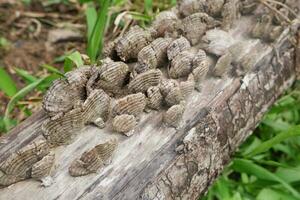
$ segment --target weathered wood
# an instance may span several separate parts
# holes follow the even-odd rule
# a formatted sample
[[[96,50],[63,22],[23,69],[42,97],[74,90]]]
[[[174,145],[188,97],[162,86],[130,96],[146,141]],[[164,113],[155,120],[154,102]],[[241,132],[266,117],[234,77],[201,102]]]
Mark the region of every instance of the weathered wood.
[[[248,17],[244,17],[236,24],[236,28],[230,32],[237,39],[247,41],[244,56],[252,59],[252,70],[242,77],[219,79],[211,78],[205,81],[201,94],[195,91],[188,101],[182,124],[178,129],[164,127],[161,123],[162,113],[158,112],[143,115],[134,135],[129,138],[119,134],[113,133],[105,129],[101,130],[91,126],[85,128],[71,145],[58,147],[55,151],[56,155],[56,168],[53,176],[55,183],[49,187],[43,189],[37,181],[26,180],[0,190],[0,199],[123,199],[195,199],[203,193],[230,160],[230,156],[247,137],[256,126],[269,107],[295,80],[295,54],[289,39],[289,29],[286,30],[273,46],[248,37],[249,28],[255,20]],[[112,136],[118,137],[120,143],[112,163],[96,174],[75,178],[68,175],[68,168],[71,162],[88,149]],[[45,114],[41,111],[31,117],[13,130],[5,137],[0,139],[0,163],[13,152],[41,136],[41,124],[45,119]],[[277,59],[274,49],[278,50],[279,56]],[[277,62],[280,58],[282,62]]]

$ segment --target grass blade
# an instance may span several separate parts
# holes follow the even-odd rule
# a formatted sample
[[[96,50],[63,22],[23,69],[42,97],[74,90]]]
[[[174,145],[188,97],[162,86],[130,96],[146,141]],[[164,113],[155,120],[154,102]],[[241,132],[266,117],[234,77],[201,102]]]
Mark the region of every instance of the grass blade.
[[[292,182],[300,182],[300,166],[296,166],[298,167],[290,168],[292,167],[286,168],[279,168],[277,169],[276,174],[279,178],[280,177],[287,182],[291,183]]]
[[[300,195],[298,191],[297,191],[285,181],[276,175],[272,173],[264,168],[258,165],[257,165],[251,161],[244,159],[234,159],[232,167],[237,171],[242,172],[253,175],[260,179],[277,182],[279,183],[285,188],[292,193],[295,197],[300,199]]]
[[[295,125],[297,126],[293,126],[289,129],[288,130],[281,133],[280,133],[274,137],[264,142],[254,149],[248,154],[247,153],[247,157],[251,157],[255,155],[266,151],[271,148],[275,145],[283,141],[288,138],[298,136],[300,136],[300,125]]]
[[[97,12],[93,4],[90,4],[87,8],[85,12],[87,24],[87,39],[89,40],[91,37],[91,33],[92,35],[93,28],[95,25],[97,17]]]
[[[229,186],[225,179],[223,178],[225,177],[220,177],[216,183],[216,188],[218,192],[219,196],[220,194],[220,199],[226,200],[230,200],[231,199],[230,195],[230,191]]]
[[[52,74],[48,76],[44,79],[44,81],[36,88],[39,90],[43,92],[45,92],[47,90],[54,80],[61,78],[61,76],[57,74]]]
[[[7,106],[5,112],[4,119],[4,123],[6,131],[8,131],[11,127],[10,118],[9,120],[9,115],[13,109],[15,105],[19,100],[25,96],[34,89],[46,79],[48,77],[43,77],[45,78],[41,78],[30,84],[20,90],[12,97]]]
[[[10,97],[16,94],[17,93],[17,89],[16,85],[13,80],[10,76],[4,69],[5,68],[0,67],[0,90],[2,90],[6,95]]]
[[[96,60],[98,56],[102,51],[103,45],[103,39],[107,21],[108,10],[110,3],[111,0],[103,0],[99,2],[101,2],[101,6],[98,12],[97,19],[90,38],[88,40],[88,44],[87,51],[88,55],[90,58],[92,63],[94,63]]]
[[[63,73],[56,68],[52,66],[47,64],[45,64],[41,65],[41,66],[46,69],[50,72],[61,76],[61,77],[65,77]]]
[[[178,0],[170,0],[170,5],[172,6],[176,5],[177,1]]]
[[[79,1],[81,4],[86,3],[93,1],[94,0],[79,0]]]
[[[267,188],[265,188],[261,190],[256,199],[259,200],[297,200],[296,198],[288,194],[282,192]]]
[[[67,51],[65,54],[54,58],[53,61],[55,63],[63,63],[64,62],[67,55],[68,55]]]
[[[132,17],[132,18],[138,21],[140,21],[147,22],[147,23],[151,21],[152,19],[152,17],[138,12],[130,11],[126,13],[130,14]]]
[[[153,4],[152,0],[144,0],[144,9],[146,14],[148,15],[152,15],[153,9]]]
[[[0,116],[0,137],[2,134],[3,133],[7,132],[6,131],[4,120],[4,117],[2,116]],[[10,125],[13,127],[17,125],[17,121],[14,119],[10,119],[12,120],[9,120]]]
[[[291,126],[288,122],[285,122],[281,120],[275,120],[265,119],[261,122],[264,124],[270,127],[274,130],[280,132],[280,131],[284,131],[288,130]],[[273,122],[277,121],[276,122],[276,123]]]
[[[263,159],[259,160],[253,159],[254,162],[262,165],[265,165],[273,167],[278,167],[289,168],[290,166],[288,164],[277,162],[276,161]]]
[[[23,79],[25,80],[27,84],[29,84],[36,81],[38,78],[37,78],[29,73],[28,71],[18,68],[14,68],[14,69],[17,74],[18,75]]]

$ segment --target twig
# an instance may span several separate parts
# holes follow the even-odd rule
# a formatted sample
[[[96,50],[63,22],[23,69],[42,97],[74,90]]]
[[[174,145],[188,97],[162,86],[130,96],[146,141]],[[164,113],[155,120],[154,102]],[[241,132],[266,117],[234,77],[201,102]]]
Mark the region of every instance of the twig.
[[[287,17],[285,16],[279,11],[275,8],[271,6],[271,5],[266,2],[266,0],[260,0],[260,4],[261,3],[272,11],[279,15],[290,24],[291,24],[291,20]]]
[[[125,35],[124,34],[125,32],[128,28],[132,22],[132,20],[130,20],[126,22],[124,27],[121,32],[119,36]]]
[[[41,28],[42,26],[39,20],[35,19],[31,19],[31,22],[35,24],[36,24],[36,29],[34,33],[33,34],[34,37],[38,37],[38,36],[41,32]]]
[[[281,6],[286,8],[287,9],[297,18],[298,17],[297,13],[288,6],[287,5],[277,1],[272,0],[264,0],[270,2],[271,3],[277,4]],[[265,1],[263,0],[261,0],[263,1]]]
[[[72,16],[64,14],[65,15],[61,15],[57,13],[49,13],[33,12],[22,12],[20,13],[22,17],[23,16],[33,18],[43,18],[47,17],[54,18],[58,18],[62,17],[60,18],[72,19]]]

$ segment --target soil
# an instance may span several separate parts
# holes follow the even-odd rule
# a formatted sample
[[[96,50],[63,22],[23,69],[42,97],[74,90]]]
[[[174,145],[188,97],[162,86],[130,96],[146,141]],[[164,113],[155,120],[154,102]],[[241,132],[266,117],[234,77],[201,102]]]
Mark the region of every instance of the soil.
[[[67,4],[62,3],[50,5],[44,5],[49,1],[35,0],[31,0],[30,6],[23,3],[26,1],[14,0],[0,0],[0,38],[4,38],[9,41],[9,45],[0,48],[0,66],[5,68],[8,73],[12,76],[19,89],[25,86],[25,82],[21,78],[17,76],[13,68],[17,67],[23,69],[36,76],[42,75],[47,72],[40,66],[43,64],[49,64],[61,68],[63,63],[55,62],[56,58],[74,50],[81,52],[85,52],[85,43],[84,39],[85,31],[85,18],[82,9],[76,1],[71,1]],[[62,29],[67,29],[74,30],[76,33],[81,32],[83,37],[68,40],[68,38],[55,43],[49,36],[49,32]],[[0,116],[3,116],[7,104],[10,98],[0,91]],[[26,116],[16,108],[11,117],[21,122]],[[40,99],[42,94],[34,94],[35,98]]]

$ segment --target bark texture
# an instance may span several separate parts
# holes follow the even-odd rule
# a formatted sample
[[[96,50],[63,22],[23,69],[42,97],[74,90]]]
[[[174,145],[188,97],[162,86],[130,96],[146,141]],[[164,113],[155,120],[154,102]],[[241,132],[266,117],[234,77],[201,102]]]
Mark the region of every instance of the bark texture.
[[[256,20],[246,17],[237,22],[235,29],[230,31],[232,35],[245,43],[247,52],[244,57],[251,65],[251,70],[242,76],[222,79],[211,78],[205,81],[201,94],[195,91],[187,103],[187,108],[183,118],[181,126],[177,129],[164,127],[161,123],[162,114],[159,112],[142,116],[141,121],[133,136],[127,137],[110,132],[106,129],[100,130],[95,127],[88,127],[83,130],[72,144],[55,149],[56,157],[56,167],[53,174],[54,184],[46,188],[41,187],[38,182],[29,180],[17,183],[6,188],[0,189],[0,199],[123,199],[145,199],[149,200],[160,199],[196,199],[203,194],[230,160],[230,157],[241,143],[249,136],[267,110],[284,91],[291,86],[295,79],[300,67],[295,54],[298,50],[293,47],[290,41],[290,29],[285,30],[279,39],[272,45],[264,43],[258,40],[247,38],[247,28]],[[119,138],[120,143],[112,163],[96,174],[75,178],[68,175],[68,168],[71,162],[85,151],[101,141],[109,138],[112,134]],[[40,137],[41,133],[41,123],[46,119],[42,111],[31,117],[0,140],[0,163],[4,160],[13,152]]]
[[[200,120],[186,130],[187,135],[184,135],[180,149],[183,154],[176,156],[168,168],[159,174],[152,183],[148,184],[142,195],[142,199],[196,199],[204,193],[230,160],[230,156],[246,138],[250,135],[252,131],[257,125],[267,110],[282,93],[292,84],[295,77],[293,58],[293,51],[284,52],[283,59],[283,65],[278,63],[276,57],[264,58],[268,60],[275,59],[274,64],[260,65],[261,70],[254,73],[246,75],[243,79],[237,79],[232,83],[231,87],[225,90],[221,94],[221,98],[216,97],[210,105],[202,110]]]

